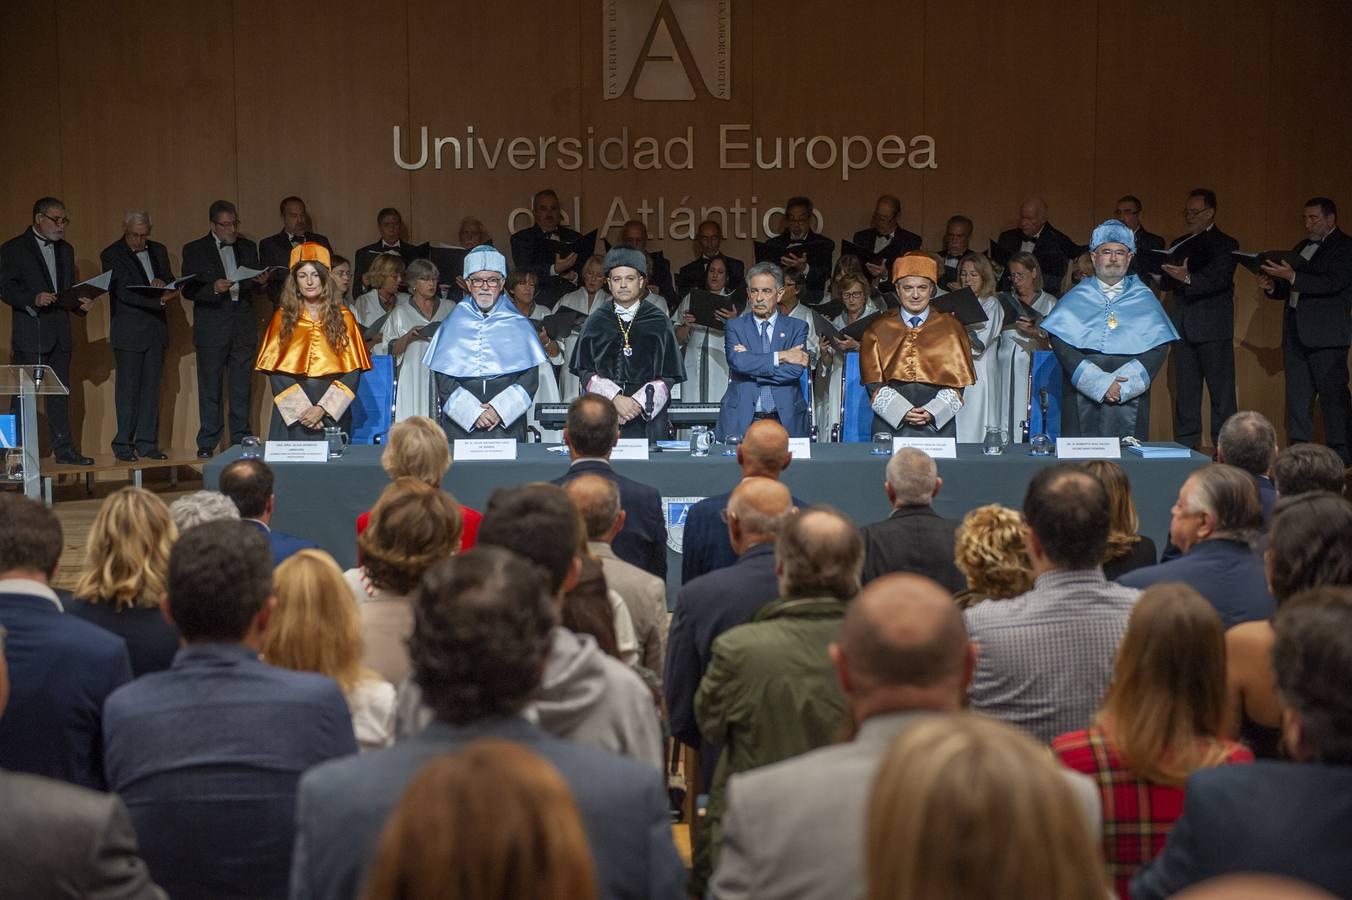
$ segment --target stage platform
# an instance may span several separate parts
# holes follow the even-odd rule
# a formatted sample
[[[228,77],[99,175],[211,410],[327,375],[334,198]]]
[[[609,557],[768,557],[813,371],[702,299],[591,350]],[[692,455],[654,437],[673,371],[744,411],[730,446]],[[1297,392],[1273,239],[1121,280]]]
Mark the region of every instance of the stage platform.
[[[324,464],[276,463],[274,528],[313,540],[333,555],[342,568],[356,565],[355,519],[371,507],[390,479],[380,467],[381,446],[354,445],[340,458]],[[890,514],[883,483],[886,457],[872,456],[870,444],[813,444],[811,459],[795,460],[781,477],[795,496],[811,503],[830,503],[860,524],[880,520]],[[1009,447],[1002,456],[984,456],[979,445],[958,445],[958,458],[937,460],[943,485],[934,505],[939,514],[957,519],[974,507],[994,502],[1020,509],[1027,483],[1035,471],[1056,459],[1029,457],[1023,445]],[[686,452],[654,452],[648,461],[617,461],[616,471],[656,487],[678,516],[683,504],[730,490],[741,477],[734,458],[722,456],[716,444],[709,457],[693,458]],[[489,495],[498,487],[554,479],[567,471],[568,458],[542,444],[522,444],[516,461],[457,462],[442,483],[463,504],[482,511]],[[1212,461],[1194,452],[1187,458],[1147,460],[1128,455],[1120,461],[1130,479],[1143,532],[1161,549],[1167,541],[1170,511],[1181,485],[1191,471]],[[679,531],[669,513],[668,596],[670,606],[680,583]],[[221,469],[240,455],[238,446],[210,460],[204,471],[205,488],[216,489]]]

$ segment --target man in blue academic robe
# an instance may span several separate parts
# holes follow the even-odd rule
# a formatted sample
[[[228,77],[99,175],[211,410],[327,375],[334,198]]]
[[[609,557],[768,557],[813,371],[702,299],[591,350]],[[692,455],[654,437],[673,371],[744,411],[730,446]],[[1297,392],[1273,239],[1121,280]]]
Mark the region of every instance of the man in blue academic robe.
[[[1061,433],[1068,436],[1102,436],[1147,438],[1149,425],[1149,388],[1166,360],[1169,344],[1180,337],[1154,294],[1137,276],[1127,274],[1136,248],[1133,233],[1117,220],[1109,220],[1093,230],[1090,246],[1096,277],[1084,279],[1062,297],[1040,325],[1050,336],[1053,349],[1064,372]]]

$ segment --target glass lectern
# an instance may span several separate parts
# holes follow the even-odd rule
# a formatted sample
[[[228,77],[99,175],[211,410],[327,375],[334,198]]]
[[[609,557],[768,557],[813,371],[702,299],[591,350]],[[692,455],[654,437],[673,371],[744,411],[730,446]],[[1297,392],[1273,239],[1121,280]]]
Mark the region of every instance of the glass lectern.
[[[16,425],[14,446],[7,446],[8,441],[0,437],[0,452],[4,459],[3,477],[11,481],[22,481],[25,495],[35,499],[40,497],[40,478],[39,445],[37,437],[37,397],[41,395],[66,395],[69,391],[50,367],[44,365],[0,366],[0,415],[8,414],[13,407],[2,398],[18,396],[19,417]]]

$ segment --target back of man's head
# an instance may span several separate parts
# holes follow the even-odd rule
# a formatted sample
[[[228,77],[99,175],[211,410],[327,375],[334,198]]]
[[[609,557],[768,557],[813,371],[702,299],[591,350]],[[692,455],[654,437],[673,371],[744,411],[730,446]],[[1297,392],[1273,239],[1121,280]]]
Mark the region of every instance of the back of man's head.
[[[887,463],[885,477],[895,507],[931,505],[938,483],[937,467],[932,457],[919,449],[907,447],[896,451]]]
[[[735,520],[736,526],[744,544],[752,544],[774,539],[780,532],[787,516],[793,511],[792,498],[787,487],[772,478],[764,477],[750,477],[740,482],[730,496],[727,509],[730,520]]]
[[[790,463],[789,436],[783,425],[771,418],[754,421],[746,431],[738,451],[738,459],[744,477],[763,477],[777,479],[779,475]]]
[[[842,681],[859,712],[869,715],[905,709],[958,709],[965,690],[969,642],[962,616],[949,593],[931,579],[911,574],[890,574],[871,581],[848,607],[839,642],[837,665],[842,669]]]
[[[1272,424],[1265,416],[1255,411],[1245,410],[1236,413],[1229,417],[1222,426],[1217,439],[1218,460],[1241,469],[1255,476],[1268,475],[1277,454],[1276,432]]]
[[[1316,491],[1325,491],[1339,494],[1343,493],[1345,467],[1337,452],[1322,444],[1302,443],[1289,446],[1278,453],[1272,467],[1273,481],[1277,492],[1284,497]]]
[[[54,513],[39,502],[15,493],[0,493],[0,573],[39,575],[48,582],[54,575],[63,549],[62,528]]]
[[[1197,470],[1190,477],[1189,512],[1208,514],[1213,522],[1211,538],[1248,539],[1262,527],[1262,511],[1257,487],[1251,474],[1235,466],[1217,463]]]
[[[596,541],[602,540],[615,523],[621,510],[618,486],[613,480],[592,474],[586,474],[569,481],[564,488],[567,495],[581,516],[586,528],[588,540]]]
[[[222,470],[219,480],[219,491],[235,503],[242,518],[259,519],[265,514],[268,502],[273,493],[274,483],[274,474],[269,464],[257,459],[240,459],[231,463]]]
[[[1319,587],[1296,595],[1280,606],[1273,623],[1276,638],[1271,652],[1276,688],[1283,707],[1299,715],[1299,745],[1292,748],[1299,759],[1333,765],[1352,765],[1352,693],[1346,689],[1352,682],[1352,587]]]
[[[831,507],[824,505],[814,505],[788,517],[781,530],[776,545],[776,562],[780,580],[780,592],[785,597],[832,597],[846,602],[859,593],[864,551],[862,536],[848,517]]]
[[[272,556],[268,540],[257,527],[238,521],[220,521],[190,528],[183,532],[171,550],[167,584],[168,604],[173,619],[184,641],[234,643],[245,638],[254,619],[272,594]]]
[[[1025,497],[1023,510],[1026,521],[1040,544],[1043,556],[1056,567],[1068,569],[1092,569],[1102,564],[1107,546],[1111,518],[1109,497],[1101,482],[1078,466],[1062,463],[1041,470],[1031,479]]]
[[[567,494],[558,486],[542,483],[535,483],[515,487],[498,489],[490,496],[477,537],[477,544],[504,548],[545,569],[551,594],[558,595],[576,556],[579,545],[579,525],[577,513]]]
[[[581,458],[607,458],[618,438],[619,430],[618,413],[610,400],[595,394],[584,394],[570,403],[567,415],[564,435],[574,460]]]

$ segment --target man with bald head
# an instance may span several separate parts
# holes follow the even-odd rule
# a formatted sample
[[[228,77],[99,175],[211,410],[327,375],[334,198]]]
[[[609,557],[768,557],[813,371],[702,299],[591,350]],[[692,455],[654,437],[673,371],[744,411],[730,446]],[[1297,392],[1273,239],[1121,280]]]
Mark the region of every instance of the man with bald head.
[[[669,632],[665,672],[664,693],[673,737],[681,743],[699,748],[704,785],[712,780],[718,749],[702,741],[694,713],[694,697],[711,659],[713,642],[725,631],[751,620],[760,608],[780,596],[775,567],[775,543],[782,525],[795,506],[787,488],[772,478],[755,476],[745,478],[731,494],[723,510],[726,520],[725,531],[735,563],[693,580],[681,588]]]
[[[666,588],[663,580],[618,557],[612,548],[613,541],[622,530],[626,519],[618,486],[612,481],[596,474],[585,474],[567,483],[564,489],[585,523],[589,551],[600,561],[607,588],[621,598],[628,612],[637,644],[639,664],[655,673],[658,683],[662,682],[666,648]]]
[[[1047,204],[1041,198],[1030,198],[1021,205],[1018,219],[1019,227],[1002,232],[995,242],[1010,255],[1020,252],[1031,252],[1041,265],[1046,290],[1059,297],[1061,284],[1070,262],[1083,252],[1082,248],[1049,222]],[[1000,290],[1007,291],[1011,289],[1010,277],[1007,269],[999,281]]]
[[[864,585],[888,573],[910,572],[931,578],[955,594],[967,589],[966,579],[954,564],[955,532],[959,522],[939,516],[933,509],[932,503],[943,483],[933,459],[923,451],[913,448],[902,448],[895,453],[886,466],[885,489],[892,511],[887,519],[864,526],[861,530],[865,545],[865,560],[862,578]]]
[[[733,565],[740,555],[732,546],[727,525],[722,517],[731,496],[731,491],[706,498],[693,505],[687,512],[682,544],[682,585],[687,584],[701,575]],[[782,424],[772,418],[753,421],[737,450],[737,459],[742,471],[743,480],[757,477],[778,480],[791,461],[788,445],[788,433]],[[795,497],[792,504],[799,506],[807,505]]]

